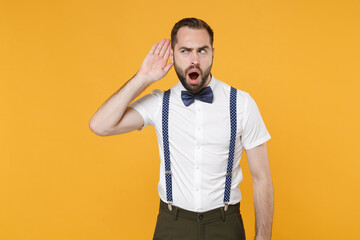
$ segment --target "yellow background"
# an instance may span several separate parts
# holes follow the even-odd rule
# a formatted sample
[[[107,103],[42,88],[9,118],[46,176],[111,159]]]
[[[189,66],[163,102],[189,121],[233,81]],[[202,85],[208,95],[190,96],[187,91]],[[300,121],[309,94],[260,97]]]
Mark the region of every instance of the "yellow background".
[[[273,239],[360,239],[359,215],[360,211],[359,111],[360,43],[360,2],[356,0],[334,1],[307,0],[271,1],[187,1],[27,1],[1,0],[0,5],[0,117],[0,239],[8,240],[17,239],[86,240],[99,239],[152,239],[159,202],[157,191],[159,164],[158,150],[154,130],[150,127],[138,132],[108,137],[100,137],[89,131],[88,122],[100,105],[136,72],[153,43],[169,36],[174,23],[184,17],[198,17],[208,22],[215,32],[215,57],[212,71],[215,77],[237,88],[250,93],[257,103],[272,139],[267,143],[275,192],[275,205]],[[247,238],[252,239],[254,235],[254,213],[252,199],[252,182],[244,153],[241,163],[244,173],[244,180],[240,185],[244,197],[241,206]],[[150,87],[166,90],[177,82],[173,68],[166,78]]]

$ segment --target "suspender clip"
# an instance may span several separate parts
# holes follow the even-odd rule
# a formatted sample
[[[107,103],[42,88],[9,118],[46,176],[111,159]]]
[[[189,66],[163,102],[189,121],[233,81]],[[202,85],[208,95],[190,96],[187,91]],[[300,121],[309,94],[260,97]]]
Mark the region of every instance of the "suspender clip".
[[[224,209],[224,211],[227,211],[228,209],[228,203],[223,203],[225,204]]]
[[[172,210],[172,202],[168,202],[168,208],[171,212]]]
[[[227,172],[225,176],[232,176],[232,172],[228,172],[228,174]]]

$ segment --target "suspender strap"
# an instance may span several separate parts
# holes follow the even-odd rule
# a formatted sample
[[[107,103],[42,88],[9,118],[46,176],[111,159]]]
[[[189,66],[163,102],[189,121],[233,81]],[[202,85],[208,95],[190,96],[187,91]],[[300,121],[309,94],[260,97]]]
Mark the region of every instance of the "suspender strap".
[[[166,91],[165,90],[163,98],[162,115],[162,126],[163,138],[164,154],[165,170],[166,192],[169,210],[172,210],[171,205],[173,201],[172,192],[172,177],[170,161],[169,141],[168,134],[168,123],[169,107],[170,89]]]
[[[227,169],[225,184],[224,201],[225,207],[225,211],[227,210],[230,199],[232,173],[235,148],[236,133],[237,125],[237,119],[236,104],[237,92],[235,88],[231,87],[230,98],[230,110],[231,132],[229,149],[229,153]]]
[[[163,100],[162,113],[162,123],[163,139],[164,153],[165,171],[166,193],[168,204],[169,211],[173,210],[171,206],[173,202],[172,191],[172,176],[170,160],[169,140],[168,133],[168,123],[169,109],[170,89],[164,92]],[[231,86],[230,99],[230,113],[231,131],[229,149],[229,153],[227,169],[226,177],[225,182],[225,189],[224,196],[225,212],[228,208],[228,204],[230,200],[231,185],[233,164],[235,148],[235,144],[237,127],[237,117],[236,106],[237,90]]]

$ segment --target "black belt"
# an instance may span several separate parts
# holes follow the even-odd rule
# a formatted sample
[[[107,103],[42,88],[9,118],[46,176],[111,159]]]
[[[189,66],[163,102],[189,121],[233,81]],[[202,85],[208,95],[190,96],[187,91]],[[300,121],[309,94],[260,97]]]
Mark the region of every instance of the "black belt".
[[[220,219],[225,220],[225,216],[228,215],[232,214],[237,213],[240,211],[240,203],[238,203],[234,205],[229,205],[227,211],[224,210],[224,206],[209,211],[203,212],[195,212],[187,210],[174,206],[172,206],[172,210],[170,211],[168,207],[168,204],[160,200],[160,210],[161,210],[169,214],[173,215],[175,220],[178,218],[183,218],[191,221],[195,221],[199,222],[203,221]]]

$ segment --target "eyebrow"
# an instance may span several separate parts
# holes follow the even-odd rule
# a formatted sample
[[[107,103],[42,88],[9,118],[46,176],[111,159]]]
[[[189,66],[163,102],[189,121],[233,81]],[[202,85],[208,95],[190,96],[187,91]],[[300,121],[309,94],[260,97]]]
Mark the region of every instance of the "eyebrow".
[[[197,50],[208,49],[210,49],[210,47],[206,45],[198,48],[197,49]],[[195,48],[181,47],[180,46],[179,50],[192,50]]]

